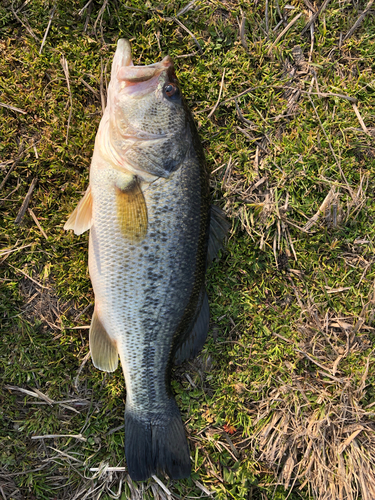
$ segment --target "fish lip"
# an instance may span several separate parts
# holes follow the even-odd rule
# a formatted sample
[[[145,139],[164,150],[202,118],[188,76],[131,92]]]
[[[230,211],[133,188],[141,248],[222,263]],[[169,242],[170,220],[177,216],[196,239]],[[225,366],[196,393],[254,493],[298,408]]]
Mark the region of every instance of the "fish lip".
[[[126,82],[126,85],[132,85],[150,80],[158,76],[165,71],[168,71],[173,68],[173,61],[169,55],[164,57],[162,61],[145,66],[143,65],[136,66],[132,65],[127,65],[123,66],[118,70],[117,75],[117,79],[121,82]]]

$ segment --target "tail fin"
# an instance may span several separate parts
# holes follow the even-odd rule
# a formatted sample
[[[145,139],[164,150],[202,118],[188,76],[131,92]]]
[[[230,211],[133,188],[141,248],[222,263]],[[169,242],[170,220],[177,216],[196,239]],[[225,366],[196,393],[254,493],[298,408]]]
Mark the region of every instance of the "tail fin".
[[[125,452],[129,474],[134,481],[142,481],[157,473],[166,473],[172,479],[180,479],[189,477],[191,472],[190,455],[184,429],[176,402],[170,399],[170,405],[163,415],[163,419],[151,416],[148,420],[146,415],[139,415],[126,408],[125,413]]]

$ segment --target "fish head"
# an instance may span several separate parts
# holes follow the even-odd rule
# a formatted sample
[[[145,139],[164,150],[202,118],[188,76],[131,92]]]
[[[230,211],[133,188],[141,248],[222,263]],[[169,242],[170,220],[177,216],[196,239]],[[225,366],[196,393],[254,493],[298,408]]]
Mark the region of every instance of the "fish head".
[[[135,66],[132,61],[130,44],[127,40],[119,39],[112,66],[111,79],[108,91],[108,101],[107,105],[111,146],[115,149],[117,157],[121,159],[134,170],[145,171],[155,176],[167,177],[176,169],[186,155],[189,145],[189,138],[188,111],[183,99],[178,81],[175,73],[172,59],[168,55],[159,62],[146,66]]]

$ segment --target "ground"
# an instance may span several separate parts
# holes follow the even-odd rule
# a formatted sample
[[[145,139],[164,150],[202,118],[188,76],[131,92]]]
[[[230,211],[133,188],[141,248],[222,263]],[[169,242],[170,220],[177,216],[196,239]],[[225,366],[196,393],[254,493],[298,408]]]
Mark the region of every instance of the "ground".
[[[165,2],[130,0],[54,1],[2,1],[0,8],[0,114],[1,297],[0,366],[0,494],[5,500],[32,499],[139,498],[294,499],[375,499],[374,375],[375,231],[374,175],[375,171],[375,30],[373,1],[219,1]],[[210,170],[213,202],[223,208],[232,225],[225,253],[208,270],[207,281],[212,323],[205,347],[197,359],[178,368],[173,375],[173,386],[189,438],[193,469],[191,480],[171,481],[165,476],[134,484],[125,471],[123,415],[126,392],[121,368],[111,375],[95,370],[89,357],[88,328],[93,308],[93,294],[87,270],[87,233],[79,237],[63,231],[65,221],[85,191],[95,135],[102,114],[116,41],[122,36],[131,40],[135,64],[149,64],[170,53],[185,97],[197,123]]]

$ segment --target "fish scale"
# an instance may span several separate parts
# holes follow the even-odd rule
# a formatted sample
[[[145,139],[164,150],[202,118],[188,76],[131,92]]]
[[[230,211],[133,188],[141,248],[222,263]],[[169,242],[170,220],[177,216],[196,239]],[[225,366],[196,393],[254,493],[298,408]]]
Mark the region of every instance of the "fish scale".
[[[157,398],[162,391],[165,397],[165,372],[167,368],[173,337],[195,285],[199,290],[203,285],[203,275],[199,284],[194,283],[194,278],[201,225],[201,198],[199,194],[200,180],[199,163],[190,160],[185,162],[168,179],[160,178],[152,183],[143,183],[142,190],[148,210],[148,234],[140,245],[129,245],[127,238],[123,236],[116,217],[116,197],[113,187],[121,182],[122,173],[112,169],[100,169],[93,163],[91,168],[94,220],[98,221],[90,233],[89,267],[97,304],[100,310],[99,317],[109,335],[117,342],[120,355],[131,352],[138,346],[137,353],[132,362],[127,354],[122,364],[127,366],[126,372],[127,404],[140,412],[149,411],[150,390],[156,385]],[[146,346],[155,341],[154,356],[147,355],[148,360],[152,359],[152,368],[144,362]],[[141,365],[147,369],[147,375],[140,372],[135,375]],[[155,381],[156,374],[160,374],[160,381]],[[181,240],[186,242],[181,246]]]

